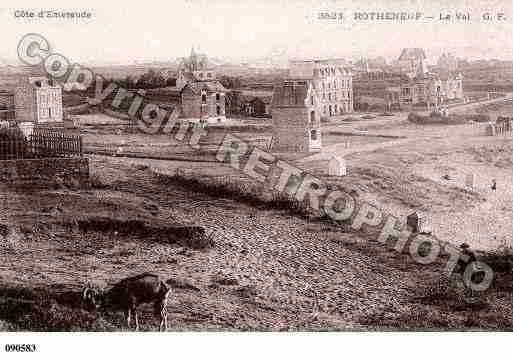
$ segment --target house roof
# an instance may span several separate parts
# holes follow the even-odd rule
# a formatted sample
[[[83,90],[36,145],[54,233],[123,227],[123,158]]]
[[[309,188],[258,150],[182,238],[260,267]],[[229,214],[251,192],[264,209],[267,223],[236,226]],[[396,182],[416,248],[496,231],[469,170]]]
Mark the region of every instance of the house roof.
[[[200,94],[202,90],[205,90],[213,92],[227,92],[227,89],[218,81],[199,81],[197,82],[193,82],[186,84],[182,90],[183,91],[184,91],[188,88],[192,90],[195,94]]]
[[[403,49],[401,54],[398,60],[400,61],[409,60],[426,59],[425,51],[421,48],[406,48],[404,49]]]
[[[273,107],[305,107],[305,100],[307,96],[308,92],[308,82],[304,81],[303,80],[303,84],[288,85],[284,83],[281,83],[275,86],[273,95],[271,103]]]
[[[339,163],[340,164],[345,164],[346,162],[343,156],[339,156],[335,155],[330,158],[329,162],[335,162],[335,161]]]
[[[192,81],[194,80],[194,76],[192,72],[182,71],[180,71],[180,75],[183,76],[186,81]]]
[[[265,104],[270,104],[272,100],[272,96],[254,96],[254,97],[250,99],[250,102],[256,101],[260,101],[264,103]]]

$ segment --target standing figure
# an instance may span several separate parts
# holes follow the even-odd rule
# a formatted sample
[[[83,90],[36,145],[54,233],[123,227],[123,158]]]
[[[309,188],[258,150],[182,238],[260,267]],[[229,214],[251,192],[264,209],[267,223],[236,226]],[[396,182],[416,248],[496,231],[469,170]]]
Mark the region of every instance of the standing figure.
[[[494,191],[496,190],[496,181],[494,178],[492,181],[491,189]]]
[[[460,244],[461,254],[459,260],[458,258],[456,273],[461,275],[464,287],[467,292],[472,297],[474,296],[474,292],[471,287],[469,282],[481,283],[482,278],[478,278],[480,272],[474,272],[477,268],[477,259],[475,254],[467,243]],[[470,278],[465,278],[465,274],[466,270],[470,266],[474,266],[473,271]]]

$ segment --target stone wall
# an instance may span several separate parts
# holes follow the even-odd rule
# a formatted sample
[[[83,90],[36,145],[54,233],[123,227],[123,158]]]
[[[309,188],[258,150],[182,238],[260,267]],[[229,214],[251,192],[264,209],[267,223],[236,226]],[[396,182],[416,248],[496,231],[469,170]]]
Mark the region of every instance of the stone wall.
[[[291,107],[289,108],[282,108],[272,109],[273,131],[273,139],[272,150],[277,152],[284,151],[308,152],[310,149],[310,145],[308,129],[308,114],[306,108]]]
[[[184,118],[205,118],[224,117],[226,112],[225,105],[225,93],[219,93],[219,100],[216,100],[216,93],[212,92],[208,92],[206,98],[206,103],[202,103],[202,99],[200,94],[195,94],[189,91],[182,93],[182,112]],[[220,110],[219,116],[217,113],[217,106],[219,106]]]
[[[33,88],[29,85],[21,85],[16,87],[14,94],[15,112],[16,120],[20,122],[36,122],[37,120],[36,116],[37,112],[35,94]]]
[[[183,117],[188,118],[201,118],[201,107],[202,105],[201,100],[201,96],[190,93],[184,94],[182,96],[182,109]]]
[[[14,183],[21,182],[51,182],[74,186],[88,186],[89,182],[89,163],[88,158],[82,157],[78,158],[52,158],[34,159],[4,160],[0,161],[0,182]]]

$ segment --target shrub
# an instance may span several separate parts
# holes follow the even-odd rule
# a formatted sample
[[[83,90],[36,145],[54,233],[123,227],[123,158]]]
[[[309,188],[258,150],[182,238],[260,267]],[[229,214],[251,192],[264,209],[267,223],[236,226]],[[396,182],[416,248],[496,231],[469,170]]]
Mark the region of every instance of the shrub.
[[[468,122],[467,115],[455,115],[455,114],[447,116],[443,116],[439,113],[434,111],[428,116],[424,116],[419,114],[415,112],[411,112],[408,116],[408,121],[417,124],[422,125],[445,124],[443,125],[459,124],[463,124]]]
[[[496,273],[508,273],[512,271],[513,265],[513,248],[503,245],[496,250],[488,252],[480,257],[480,260],[486,263]]]
[[[179,172],[171,176],[155,172],[153,173],[161,183],[174,183],[197,192],[204,193],[216,198],[226,198],[240,202],[244,202],[254,206],[259,206],[270,209],[286,210],[290,213],[304,216],[310,214],[310,211],[307,203],[298,201],[296,198],[285,193],[281,193],[273,192],[270,198],[266,197],[260,185],[249,182],[241,182],[225,179],[196,177],[193,175],[186,175]]]
[[[96,189],[104,189],[110,187],[102,181],[100,177],[97,173],[94,173],[90,175],[90,179],[89,180],[91,188]]]

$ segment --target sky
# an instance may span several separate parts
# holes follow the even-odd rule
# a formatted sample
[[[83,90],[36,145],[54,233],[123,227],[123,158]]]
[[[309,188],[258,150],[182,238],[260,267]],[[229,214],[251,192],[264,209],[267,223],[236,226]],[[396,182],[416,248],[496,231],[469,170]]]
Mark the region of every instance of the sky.
[[[384,56],[387,60],[396,59],[404,47],[421,47],[426,50],[429,62],[434,62],[442,52],[451,52],[457,56],[471,59],[486,58],[513,59],[513,0],[380,0],[288,0],[261,0],[257,1],[239,0],[181,0],[125,2],[121,5],[114,2],[91,0],[78,2],[55,0],[46,0],[42,6],[38,1],[18,0],[3,0],[0,4],[0,26],[2,30],[2,44],[0,58],[15,59],[17,43],[25,33],[39,33],[49,40],[54,50],[77,62],[94,63],[132,63],[136,61],[164,61],[187,55],[192,46],[213,57],[236,60],[249,60],[273,56],[293,58],[311,58],[340,57],[353,60],[363,57]],[[377,12],[393,11],[420,12],[436,19],[404,22],[353,20],[353,12]],[[15,13],[25,10],[91,11],[92,19],[34,19],[15,17]],[[440,13],[453,15],[457,12],[471,14],[471,21],[438,21]],[[344,13],[345,20],[335,21],[318,19],[320,12]],[[483,21],[481,17],[485,12],[505,14],[506,20]]]

